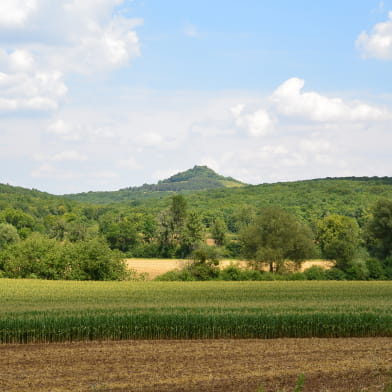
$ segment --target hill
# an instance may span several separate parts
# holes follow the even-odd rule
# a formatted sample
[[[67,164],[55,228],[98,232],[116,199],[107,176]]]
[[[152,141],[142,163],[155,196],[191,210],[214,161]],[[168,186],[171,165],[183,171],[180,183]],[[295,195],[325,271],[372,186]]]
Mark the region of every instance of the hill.
[[[52,214],[56,214],[70,210],[75,203],[72,202],[60,196],[51,195],[51,194],[34,189],[30,189],[17,186],[13,186],[6,184],[0,184],[0,211],[9,208],[13,208],[21,210],[35,216],[42,216]]]
[[[62,216],[63,214],[72,212],[78,216],[84,216],[84,219],[94,220],[108,211],[122,215],[132,211],[136,212],[156,214],[169,205],[170,197],[179,189],[185,196],[189,207],[198,210],[203,216],[204,221],[208,226],[216,215],[224,217],[230,229],[239,214],[246,214],[265,206],[278,205],[311,224],[329,214],[341,214],[356,218],[361,225],[366,220],[373,204],[380,198],[392,199],[392,177],[360,177],[330,178],[256,185],[245,185],[229,177],[223,177],[204,167],[197,166],[192,169],[175,175],[155,185],[147,185],[137,188],[129,188],[113,192],[90,192],[76,195],[56,196],[35,190],[0,184],[0,211],[10,207],[21,210],[41,219],[48,215]],[[219,187],[207,189],[191,189],[202,182],[203,174],[207,179],[204,184],[220,183]],[[231,187],[222,186],[222,182],[227,185],[227,181]]]
[[[106,203],[133,200],[147,199],[165,196],[174,192],[189,192],[214,189],[243,187],[245,184],[231,177],[225,177],[216,173],[216,172],[206,166],[196,166],[183,172],[178,173],[164,180],[159,181],[157,184],[147,184],[137,187],[130,187],[110,192],[89,192],[77,194],[63,195],[71,200],[84,201],[98,203]]]
[[[360,224],[364,223],[368,216],[371,208],[379,198],[392,199],[392,177],[344,177],[317,179],[256,185],[244,185],[230,188],[221,186],[211,189],[183,189],[180,185],[192,183],[189,179],[199,170],[195,168],[168,178],[155,186],[173,185],[173,189],[180,189],[186,198],[189,207],[198,210],[203,214],[205,223],[208,225],[215,215],[224,217],[230,229],[230,223],[239,214],[246,214],[265,206],[276,205],[280,206],[307,222],[312,223],[330,214],[338,214],[350,216],[356,218]],[[143,191],[134,188],[126,189],[115,192],[92,192],[70,196],[74,200],[106,204],[116,203],[117,208],[125,209],[130,208],[156,213],[169,205],[169,197],[176,191],[160,190],[147,190],[156,188],[149,188],[145,186]],[[221,181],[222,177],[215,174]],[[201,172],[208,173],[207,169]]]

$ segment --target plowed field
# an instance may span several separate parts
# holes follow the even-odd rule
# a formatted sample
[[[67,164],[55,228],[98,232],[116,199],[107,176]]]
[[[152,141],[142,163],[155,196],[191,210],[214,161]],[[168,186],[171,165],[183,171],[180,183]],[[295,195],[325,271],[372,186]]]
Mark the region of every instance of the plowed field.
[[[150,392],[203,391],[248,391],[256,392],[261,385],[268,391],[284,390],[293,391],[299,372],[305,375],[304,392],[331,391],[345,392],[356,391],[383,391],[391,378],[392,362],[392,338],[344,339],[287,339],[265,340],[199,340],[181,341],[163,340],[147,341],[87,342],[50,344],[0,345],[0,391],[146,391]]]

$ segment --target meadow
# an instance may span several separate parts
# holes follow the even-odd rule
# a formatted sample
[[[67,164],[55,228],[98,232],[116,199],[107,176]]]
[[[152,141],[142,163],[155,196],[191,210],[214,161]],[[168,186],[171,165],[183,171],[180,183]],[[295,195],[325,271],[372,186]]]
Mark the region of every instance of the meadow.
[[[58,342],[96,340],[149,339],[277,338],[292,337],[392,337],[392,284],[388,282],[314,282],[307,281],[293,282],[96,282],[21,280],[0,279],[0,343]]]

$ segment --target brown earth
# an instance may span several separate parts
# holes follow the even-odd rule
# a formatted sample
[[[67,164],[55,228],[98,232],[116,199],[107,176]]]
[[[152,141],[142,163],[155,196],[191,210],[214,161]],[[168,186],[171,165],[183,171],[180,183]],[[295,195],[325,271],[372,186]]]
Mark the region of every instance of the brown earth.
[[[184,268],[183,267],[191,261],[184,259],[151,259],[134,258],[126,260],[128,268],[134,269],[138,273],[144,273],[148,274],[148,278],[152,279],[171,270]],[[333,266],[333,262],[324,260],[310,260],[302,263],[301,271],[311,267],[311,266],[316,265],[326,269]],[[238,266],[244,268],[248,265],[247,261],[233,260],[226,259],[220,262],[220,267],[223,268],[233,264]],[[265,270],[268,271],[269,267],[265,265]]]
[[[293,390],[299,373],[303,373],[305,377],[304,392],[348,392],[383,391],[392,376],[392,338],[344,339],[288,339],[266,340],[203,340],[181,341],[166,340],[148,341],[124,341],[86,342],[54,344],[0,345],[0,391],[44,391],[48,392],[79,391],[145,391],[149,392],[210,391],[256,392],[263,385],[264,391]]]

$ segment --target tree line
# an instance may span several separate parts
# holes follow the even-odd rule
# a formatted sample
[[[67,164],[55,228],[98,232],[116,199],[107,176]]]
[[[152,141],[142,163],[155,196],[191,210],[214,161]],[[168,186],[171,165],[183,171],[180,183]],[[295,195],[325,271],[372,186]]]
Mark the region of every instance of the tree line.
[[[66,204],[32,212],[9,206],[0,209],[0,276],[23,278],[34,277],[48,279],[115,280],[130,278],[123,259],[128,257],[189,258],[193,260],[183,278],[203,280],[217,278],[221,273],[217,266],[220,258],[246,258],[252,268],[250,273],[233,269],[224,272],[226,278],[247,274],[249,279],[276,278],[280,276],[290,276],[292,262],[297,268],[304,260],[316,258],[334,260],[335,266],[326,276],[331,279],[392,279],[392,200],[382,198],[360,219],[351,216],[329,214],[319,219],[309,221],[299,218],[287,209],[272,205],[260,209],[249,205],[242,206],[231,212],[192,209],[184,195],[173,195],[168,201],[167,207],[155,212],[147,209],[122,206],[98,206],[82,204]],[[326,278],[325,271],[313,269],[306,278]],[[206,245],[206,238],[213,240],[213,245]],[[270,273],[262,272],[267,265]]]

